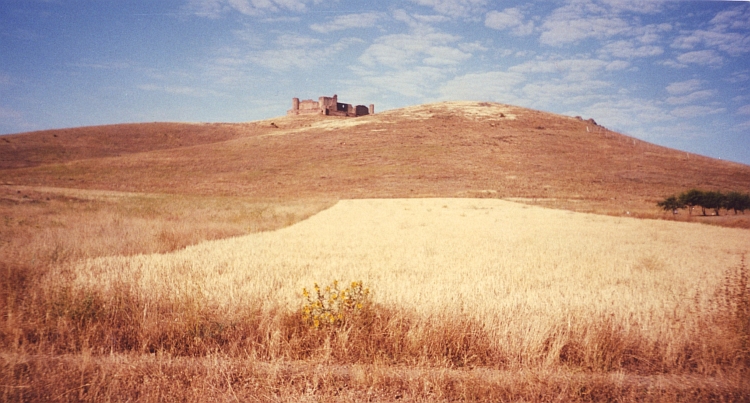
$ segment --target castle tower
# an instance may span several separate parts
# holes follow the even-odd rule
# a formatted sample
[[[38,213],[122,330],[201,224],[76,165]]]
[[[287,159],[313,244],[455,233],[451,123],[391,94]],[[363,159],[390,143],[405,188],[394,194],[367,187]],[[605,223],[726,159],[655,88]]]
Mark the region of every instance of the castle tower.
[[[299,102],[300,104],[299,98],[293,98],[292,101],[292,111],[294,114],[298,114],[299,108]]]

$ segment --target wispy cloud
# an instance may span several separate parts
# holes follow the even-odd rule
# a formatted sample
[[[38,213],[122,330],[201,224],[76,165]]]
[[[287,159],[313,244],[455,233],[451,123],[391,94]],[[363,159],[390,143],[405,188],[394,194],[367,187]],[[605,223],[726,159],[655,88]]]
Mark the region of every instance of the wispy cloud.
[[[401,96],[416,99],[422,99],[433,96],[436,84],[446,81],[447,73],[444,69],[432,66],[415,66],[414,68],[391,71],[387,75],[379,74],[375,71],[358,67],[352,68],[352,71],[357,75],[358,79],[357,85],[363,87],[373,87],[380,93],[395,93]]]
[[[658,56],[664,53],[664,49],[660,46],[656,45],[640,45],[634,42],[636,40],[619,40],[605,44],[600,50],[600,54],[612,57],[630,59]]]
[[[639,132],[638,134],[642,136],[646,136],[650,134],[650,129],[662,122],[673,122],[676,118],[668,113],[659,103],[652,100],[637,97],[619,96],[610,96],[605,99],[586,105],[579,106],[576,113],[585,116],[595,117],[598,123],[604,122],[609,127],[616,130],[621,130],[627,127],[629,133]]]
[[[601,2],[610,6],[613,10],[620,11],[626,11],[639,13],[652,14],[662,11],[663,7],[669,0],[600,0]]]
[[[674,116],[682,118],[690,118],[699,117],[705,115],[716,114],[724,112],[726,108],[717,108],[709,106],[691,105],[689,106],[681,107],[673,109],[670,113]]]
[[[496,101],[510,103],[517,100],[516,92],[520,85],[524,83],[527,78],[522,74],[517,72],[495,71],[489,71],[491,72],[471,73],[455,77],[441,85],[438,91],[441,99],[469,99]]]
[[[363,53],[359,59],[362,64],[372,67],[376,65],[381,65],[392,68],[400,69],[412,64],[441,65],[455,65],[471,57],[471,54],[453,46],[460,38],[456,36],[432,30],[424,30],[424,31],[405,34],[386,35],[376,39],[372,45]]]
[[[235,11],[248,16],[256,16],[263,15],[270,12],[277,12],[283,10],[301,12],[306,10],[306,5],[311,0],[189,0],[186,7],[187,11],[198,16],[210,18],[217,18],[223,14],[231,11]]]
[[[591,58],[573,59],[564,59],[558,60],[554,58],[543,60],[532,60],[513,66],[508,70],[523,73],[542,73],[558,75],[568,80],[578,81],[593,80],[601,71],[615,71],[627,68],[628,63],[620,61],[609,61]]]
[[[277,38],[275,47],[250,53],[247,59],[251,62],[269,69],[279,71],[285,71],[294,68],[305,68],[311,66],[318,66],[329,64],[334,56],[354,44],[361,43],[362,39],[352,38],[346,38],[332,44],[327,43],[315,38],[297,35],[285,34]]]
[[[578,42],[585,39],[604,39],[627,32],[632,29],[631,25],[616,14],[604,7],[589,1],[572,1],[557,9],[545,19],[541,27],[542,31],[540,38],[541,44],[557,46]]]
[[[701,46],[725,52],[732,56],[737,56],[744,53],[750,52],[750,37],[747,33],[731,32],[726,32],[722,29],[716,29],[712,30],[696,30],[680,36],[673,41],[672,47],[679,49],[692,49]]]
[[[712,50],[702,50],[700,51],[694,51],[681,54],[677,57],[677,61],[682,64],[693,64],[709,66],[719,66],[723,63],[723,59],[716,51]]]
[[[745,30],[750,29],[750,7],[746,7],[742,8],[739,7],[728,10],[721,11],[709,22],[719,29],[730,29]]]
[[[488,2],[487,0],[411,0],[412,2],[423,6],[427,6],[432,8],[438,13],[454,17],[466,17],[478,12],[482,11]]]
[[[698,79],[691,79],[684,81],[676,82],[672,83],[666,87],[667,93],[674,95],[678,95],[687,93],[695,91],[703,87],[703,81]]]
[[[668,97],[666,102],[673,105],[687,104],[691,103],[708,98],[710,98],[716,95],[716,90],[702,90],[700,91],[696,91],[685,95]]]
[[[533,21],[525,22],[525,17],[519,8],[509,8],[502,11],[491,11],[487,13],[485,20],[485,26],[498,30],[511,30],[512,33],[517,36],[524,36],[532,34],[534,31],[534,25]]]
[[[321,24],[313,24],[309,27],[314,31],[322,33],[326,33],[334,31],[356,28],[366,28],[374,26],[378,21],[384,18],[384,14],[373,12],[368,13],[350,14],[337,16],[328,22]]]
[[[144,91],[159,92],[176,95],[200,97],[211,96],[225,96],[222,93],[201,87],[188,86],[170,85],[144,84],[136,86],[137,88]]]
[[[684,80],[686,81],[674,82],[666,87],[667,92],[672,95],[666,99],[666,103],[670,105],[685,105],[671,110],[670,114],[677,117],[684,118],[692,118],[726,112],[725,108],[716,106],[716,104],[710,105],[696,105],[693,103],[704,102],[718,95],[718,91],[714,89],[701,89],[704,84],[703,80],[696,79]]]
[[[128,62],[106,61],[108,62],[88,62],[84,61],[82,62],[72,63],[68,63],[69,66],[73,67],[93,69],[104,70],[114,70],[131,68],[132,64]]]
[[[574,105],[586,103],[590,103],[603,100],[609,97],[605,94],[601,93],[600,90],[612,87],[612,83],[600,80],[574,81],[556,79],[554,80],[534,80],[523,86],[522,91],[523,95],[528,99],[533,100],[533,105],[547,109],[564,105]]]

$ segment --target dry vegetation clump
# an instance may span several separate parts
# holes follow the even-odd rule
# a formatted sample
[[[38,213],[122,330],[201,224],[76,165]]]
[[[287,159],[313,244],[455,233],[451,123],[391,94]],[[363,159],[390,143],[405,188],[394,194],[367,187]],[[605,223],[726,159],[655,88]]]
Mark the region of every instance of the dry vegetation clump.
[[[750,391],[747,381],[750,309],[746,258],[750,237],[747,231],[682,223],[617,218],[557,211],[488,199],[345,200],[307,220],[279,230],[202,243],[173,252],[57,261],[28,279],[23,270],[5,270],[0,365],[4,396],[10,400],[92,401],[163,400],[349,401],[354,400],[401,401],[687,401],[704,400],[747,401]],[[327,319],[332,326],[315,325],[314,318]],[[363,279],[355,282],[329,283],[336,279]],[[325,286],[302,291],[317,281]]]

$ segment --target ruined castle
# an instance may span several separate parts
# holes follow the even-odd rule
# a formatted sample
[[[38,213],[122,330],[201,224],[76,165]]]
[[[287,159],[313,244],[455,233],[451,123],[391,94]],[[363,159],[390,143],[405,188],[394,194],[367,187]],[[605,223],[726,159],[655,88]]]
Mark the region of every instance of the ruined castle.
[[[338,101],[337,94],[332,97],[321,96],[317,101],[311,99],[301,101],[297,98],[292,98],[292,109],[287,111],[287,115],[314,114],[318,114],[332,116],[341,116],[354,117],[374,114],[374,105],[370,103],[369,107],[362,105],[354,106],[350,104],[340,103]]]

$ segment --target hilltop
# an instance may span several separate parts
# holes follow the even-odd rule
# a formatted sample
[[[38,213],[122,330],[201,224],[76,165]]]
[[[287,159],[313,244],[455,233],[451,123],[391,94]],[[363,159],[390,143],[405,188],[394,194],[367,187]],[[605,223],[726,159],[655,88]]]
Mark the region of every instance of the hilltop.
[[[445,102],[404,108],[356,118],[316,116],[284,116],[268,120],[235,124],[141,123],[45,131],[3,136],[0,146],[0,184],[211,196],[239,196],[270,200],[310,198],[497,197],[528,201],[555,207],[612,214],[654,211],[654,203],[667,195],[691,188],[750,191],[750,166],[710,158],[662,147],[608,130],[589,120],[495,103],[465,102]]]

